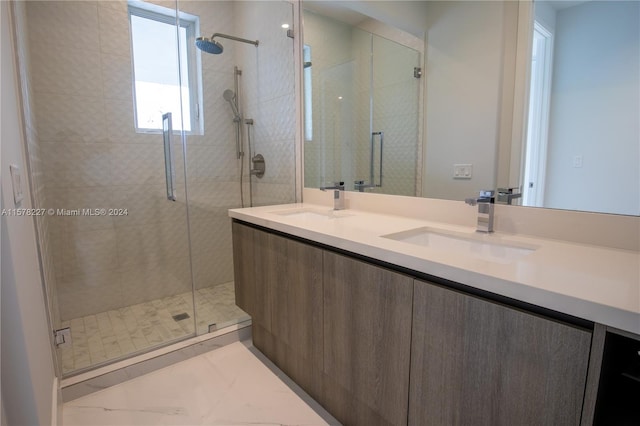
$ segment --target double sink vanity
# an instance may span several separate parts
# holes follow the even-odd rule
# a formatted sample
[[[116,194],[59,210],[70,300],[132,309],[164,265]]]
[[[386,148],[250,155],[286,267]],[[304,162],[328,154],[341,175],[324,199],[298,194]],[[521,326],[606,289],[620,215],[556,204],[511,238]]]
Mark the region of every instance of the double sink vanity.
[[[450,222],[426,219],[398,204],[398,215],[351,208],[337,211],[322,202],[231,210],[237,304],[252,316],[253,344],[343,424],[390,425],[462,424],[585,424],[636,421],[640,418],[635,399],[640,393],[640,262],[638,251],[504,232],[481,234],[455,218],[465,214],[464,203],[453,204]]]

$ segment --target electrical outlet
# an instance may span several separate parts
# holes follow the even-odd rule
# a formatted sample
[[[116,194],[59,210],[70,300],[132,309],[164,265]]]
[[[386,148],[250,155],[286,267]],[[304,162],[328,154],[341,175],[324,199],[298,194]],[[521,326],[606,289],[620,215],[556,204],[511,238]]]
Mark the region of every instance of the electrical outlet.
[[[472,164],[454,164],[453,170],[453,178],[456,179],[471,179],[472,177],[473,168]]]
[[[573,167],[576,168],[582,168],[583,166],[583,156],[581,155],[577,155],[573,157]]]

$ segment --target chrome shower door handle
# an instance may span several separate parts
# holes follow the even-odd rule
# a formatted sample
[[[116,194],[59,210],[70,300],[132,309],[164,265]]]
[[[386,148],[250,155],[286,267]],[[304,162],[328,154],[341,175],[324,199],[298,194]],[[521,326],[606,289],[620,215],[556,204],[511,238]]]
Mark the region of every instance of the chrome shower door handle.
[[[380,137],[380,154],[379,175],[379,182],[378,186],[382,188],[383,180],[383,154],[384,136],[384,132],[382,131],[378,131],[380,132],[377,132]]]
[[[166,187],[167,199],[171,201],[176,201],[175,188],[175,178],[174,161],[173,150],[171,141],[172,129],[172,113],[168,112],[162,116],[163,135],[164,149],[165,165]]]
[[[370,170],[370,181],[372,186],[377,187],[382,187],[383,181],[383,156],[384,134],[383,130],[376,132],[372,132],[371,137],[371,147]],[[377,185],[375,182],[374,170],[375,144],[375,136],[380,136],[380,151],[379,174],[379,182]]]

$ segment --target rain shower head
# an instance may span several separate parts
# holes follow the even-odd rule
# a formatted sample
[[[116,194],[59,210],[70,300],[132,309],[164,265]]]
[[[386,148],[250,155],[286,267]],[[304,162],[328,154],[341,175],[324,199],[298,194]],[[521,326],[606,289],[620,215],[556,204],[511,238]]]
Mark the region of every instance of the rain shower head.
[[[195,43],[197,48],[207,53],[214,54],[221,54],[223,51],[223,46],[219,43],[211,39],[204,37],[197,37]]]
[[[197,48],[207,53],[216,54],[221,54],[223,51],[223,46],[218,42],[213,39],[217,37],[228,39],[258,46],[259,42],[258,40],[250,40],[233,36],[220,33],[214,33],[210,38],[202,37],[197,37],[195,43]]]
[[[239,120],[241,119],[236,103],[236,95],[234,91],[230,89],[228,89],[223,92],[223,98],[230,103],[234,115],[234,119]]]

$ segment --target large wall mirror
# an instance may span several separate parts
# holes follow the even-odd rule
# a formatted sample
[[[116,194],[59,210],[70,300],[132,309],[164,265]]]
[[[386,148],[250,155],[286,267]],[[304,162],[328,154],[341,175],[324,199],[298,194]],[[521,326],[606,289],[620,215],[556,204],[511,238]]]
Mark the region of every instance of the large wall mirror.
[[[512,188],[511,204],[640,216],[640,1],[563,1],[527,2],[501,1],[303,1],[305,121],[305,187],[322,187],[344,180],[347,190],[461,200],[483,189]]]
[[[540,1],[534,3],[530,78],[525,157],[523,177],[523,204],[533,206],[636,215],[640,215],[640,1]]]

